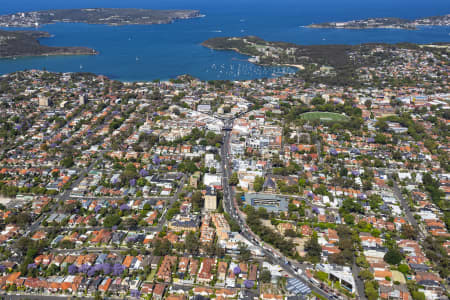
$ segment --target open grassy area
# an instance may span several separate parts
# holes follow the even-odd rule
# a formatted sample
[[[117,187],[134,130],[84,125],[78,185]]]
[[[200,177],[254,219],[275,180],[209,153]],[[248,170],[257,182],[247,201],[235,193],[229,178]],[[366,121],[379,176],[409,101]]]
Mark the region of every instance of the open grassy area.
[[[403,274],[401,272],[394,270],[390,271],[392,272],[392,279],[393,281],[397,281],[403,284],[407,283],[406,282],[406,281]]]
[[[158,270],[154,269],[153,269],[147,278],[148,283],[149,282],[152,282],[153,281],[156,274],[156,271]]]
[[[338,113],[326,112],[306,112],[301,115],[301,118],[308,121],[319,120],[322,122],[345,122],[349,120],[349,118],[348,117]]]

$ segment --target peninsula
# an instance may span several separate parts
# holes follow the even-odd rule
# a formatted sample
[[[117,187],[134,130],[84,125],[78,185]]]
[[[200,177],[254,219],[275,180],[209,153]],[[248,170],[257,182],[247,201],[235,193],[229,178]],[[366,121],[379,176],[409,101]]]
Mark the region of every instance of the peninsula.
[[[306,27],[313,28],[320,28],[353,29],[372,29],[376,28],[395,29],[400,29],[415,30],[419,26],[450,26],[450,14],[440,16],[435,16],[415,19],[413,20],[398,18],[391,17],[377,18],[371,18],[359,20],[354,20],[343,22],[331,22],[312,24]]]
[[[48,32],[36,31],[10,31],[0,30],[0,58],[7,58],[25,56],[34,56],[57,55],[94,55],[98,53],[93,49],[82,47],[53,47],[41,45],[38,40],[40,38],[52,37]]]
[[[198,10],[159,10],[128,8],[85,8],[83,9],[70,9],[48,10],[28,12],[19,12],[14,14],[4,15],[0,15],[0,27],[37,27],[41,25],[51,24],[60,22],[98,24],[113,25],[130,25],[167,24],[179,19],[188,19],[202,16]]]
[[[271,66],[277,66],[281,65],[297,67],[299,69],[298,76],[304,77],[306,81],[313,80],[316,82],[322,82],[330,84],[339,84],[350,83],[356,85],[359,77],[358,70],[376,67],[384,64],[389,65],[392,55],[407,49],[432,48],[432,45],[419,45],[407,43],[397,44],[380,44],[340,45],[300,45],[291,43],[266,41],[258,37],[252,36],[245,36],[243,37],[218,37],[209,39],[203,42],[202,45],[209,48],[217,50],[231,50],[247,56],[252,56],[248,60],[253,63],[260,65]],[[446,52],[449,48],[449,44],[441,44],[441,51]]]

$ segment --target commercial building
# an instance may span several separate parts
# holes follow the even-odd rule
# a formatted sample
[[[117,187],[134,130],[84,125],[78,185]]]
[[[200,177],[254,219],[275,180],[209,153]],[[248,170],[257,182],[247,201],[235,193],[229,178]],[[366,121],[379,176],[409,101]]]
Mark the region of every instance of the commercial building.
[[[329,264],[318,264],[317,269],[324,272],[328,274],[330,280],[333,281],[338,281],[342,287],[348,290],[349,292],[354,293],[356,285],[355,286],[355,281],[353,277],[352,272],[350,267],[333,265]]]
[[[288,199],[285,197],[279,195],[262,193],[245,193],[245,203],[254,207],[257,209],[261,207],[265,208],[268,212],[283,212],[288,210]]]

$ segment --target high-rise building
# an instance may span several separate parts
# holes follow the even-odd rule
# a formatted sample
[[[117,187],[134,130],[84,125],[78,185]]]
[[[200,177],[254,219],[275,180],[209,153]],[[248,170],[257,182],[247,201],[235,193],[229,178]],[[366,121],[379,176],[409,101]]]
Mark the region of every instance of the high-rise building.
[[[42,107],[48,107],[50,104],[49,98],[48,97],[43,95],[39,95],[39,106]]]
[[[80,94],[79,100],[79,104],[82,105],[86,104],[88,100],[88,98],[87,94],[82,94],[81,96]]]
[[[208,211],[215,211],[217,208],[217,196],[216,192],[214,188],[209,186],[206,188],[205,201],[205,210]]]

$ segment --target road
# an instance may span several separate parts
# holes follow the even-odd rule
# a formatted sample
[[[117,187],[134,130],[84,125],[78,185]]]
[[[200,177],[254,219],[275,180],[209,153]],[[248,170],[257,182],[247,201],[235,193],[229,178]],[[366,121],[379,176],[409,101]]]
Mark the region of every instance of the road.
[[[72,184],[71,187],[66,190],[61,194],[55,198],[55,202],[52,207],[50,212],[42,215],[29,227],[25,235],[27,236],[31,234],[37,230],[42,230],[44,231],[49,230],[52,228],[51,226],[45,227],[41,225],[43,220],[49,215],[53,214],[58,209],[60,201],[66,201],[70,198],[70,194],[72,190],[72,188],[78,186],[84,178],[93,168],[100,159],[103,159],[103,155],[100,155],[100,157],[93,161],[79,176]],[[167,209],[171,207],[173,203],[177,201],[180,194],[187,179],[186,175],[184,173],[177,190],[172,197],[167,197],[163,213],[158,222],[157,226],[140,227],[140,226],[135,229],[137,231],[142,231],[145,233],[156,232],[160,232],[162,228],[166,222],[166,215]],[[93,230],[111,229],[108,227],[97,226],[95,227],[64,227],[60,229],[74,230],[79,229]]]
[[[70,198],[70,194],[72,190],[72,188],[78,186],[80,183],[84,178],[94,167],[100,159],[103,159],[103,151],[100,156],[93,161],[91,163],[78,177],[71,185],[70,188],[67,189],[61,194],[55,198],[55,203],[53,203],[50,213],[42,214],[28,229],[26,235],[27,236],[32,233],[36,231],[41,226],[42,222],[47,216],[52,214],[56,211],[59,206],[59,202],[62,201],[64,202]]]
[[[250,242],[261,249],[265,256],[266,260],[271,261],[272,263],[280,265],[286,273],[309,286],[311,290],[328,299],[331,299],[332,295],[328,294],[317,286],[308,281],[304,275],[299,276],[287,258],[280,253],[275,254],[275,250],[265,246],[263,247],[259,239],[249,228],[246,224],[245,220],[241,214],[234,199],[234,192],[229,184],[229,180],[232,172],[229,161],[230,161],[230,131],[226,130],[224,133],[223,144],[221,150],[221,165],[223,177],[222,187],[223,185],[223,204],[225,212],[238,223],[241,229],[241,235],[245,237]],[[224,127],[228,128],[232,127],[232,120],[227,120]],[[306,265],[304,265],[302,269],[306,269]]]
[[[354,261],[353,264],[351,267],[352,273],[355,280],[356,288],[357,292],[358,290],[358,295],[359,299],[364,300],[366,299],[365,294],[365,288],[364,284],[360,278],[359,276],[360,270],[360,269],[356,264]]]
[[[393,177],[392,180],[394,184],[393,187],[394,194],[400,201],[400,203],[402,207],[402,209],[406,216],[409,222],[416,230],[418,234],[419,239],[422,241],[426,238],[426,234],[423,232],[418,223],[411,212],[408,201],[404,198],[396,181]]]

